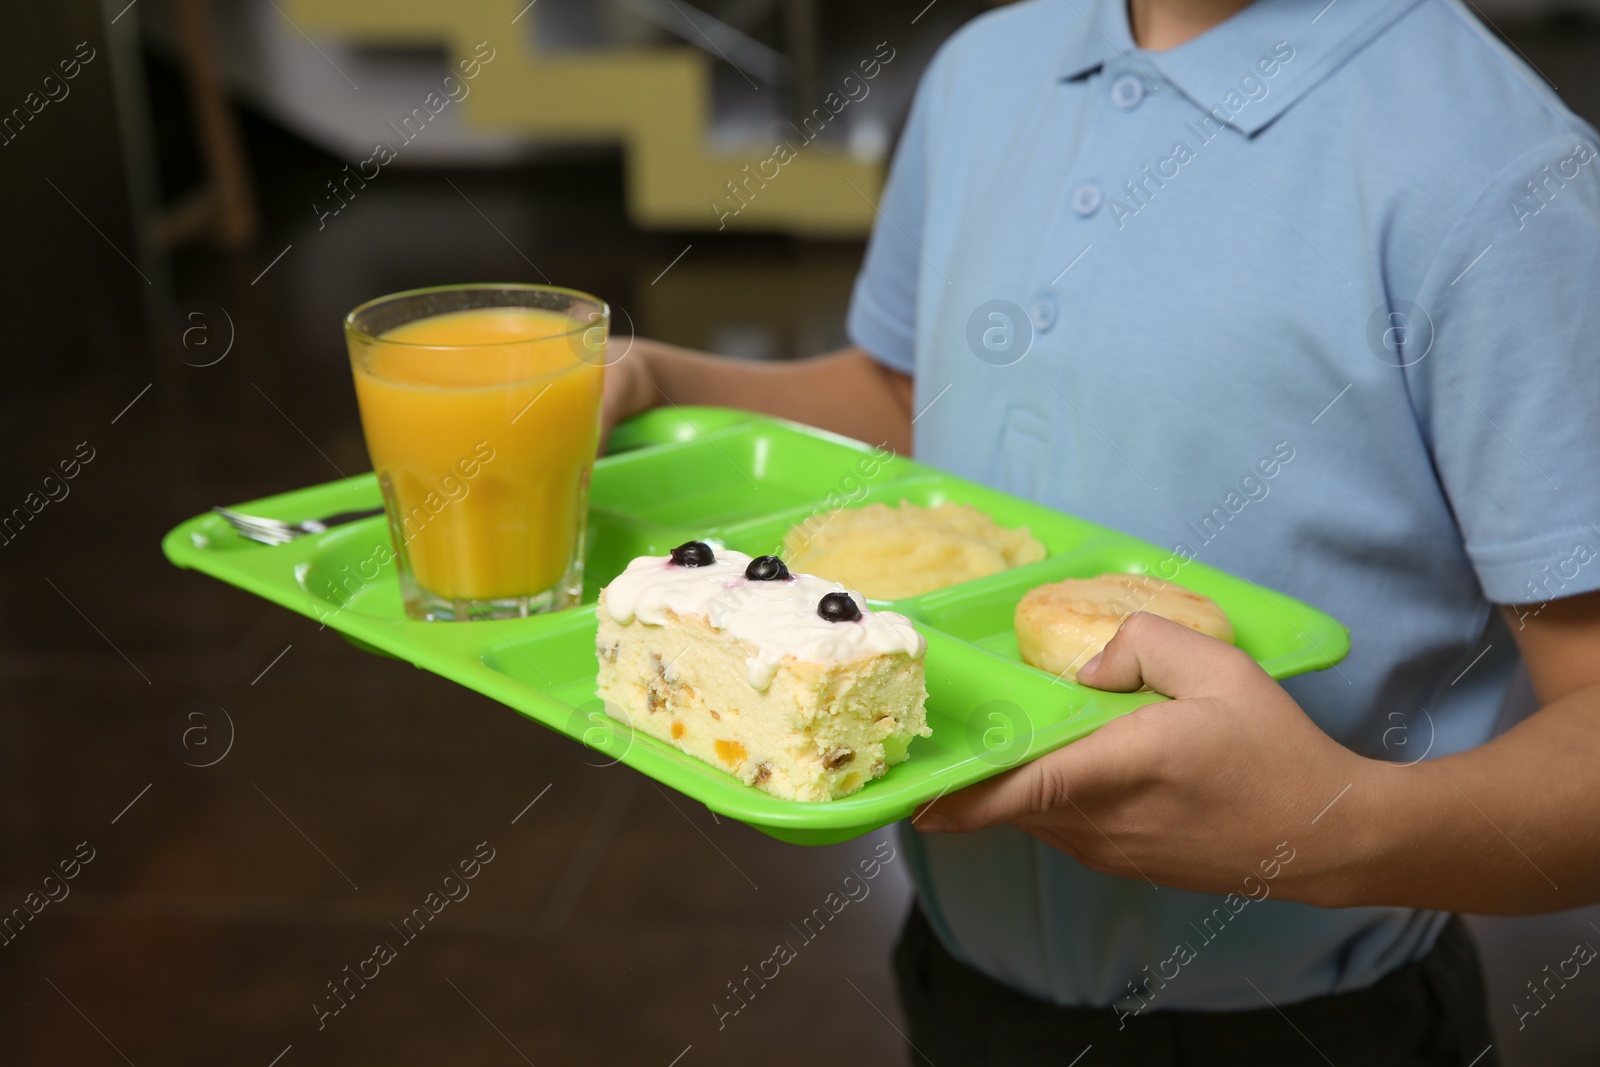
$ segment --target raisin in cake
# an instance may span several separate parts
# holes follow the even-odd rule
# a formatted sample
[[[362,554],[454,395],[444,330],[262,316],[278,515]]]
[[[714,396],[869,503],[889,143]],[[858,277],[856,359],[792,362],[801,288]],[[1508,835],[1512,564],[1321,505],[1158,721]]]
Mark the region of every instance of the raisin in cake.
[[[692,541],[665,557],[639,557],[601,592],[597,613],[598,692],[611,715],[779,798],[821,802],[850,794],[907,757],[911,738],[931,734],[925,720],[924,640],[903,614],[869,610],[860,596],[820,577],[790,573],[776,556],[758,558]]]

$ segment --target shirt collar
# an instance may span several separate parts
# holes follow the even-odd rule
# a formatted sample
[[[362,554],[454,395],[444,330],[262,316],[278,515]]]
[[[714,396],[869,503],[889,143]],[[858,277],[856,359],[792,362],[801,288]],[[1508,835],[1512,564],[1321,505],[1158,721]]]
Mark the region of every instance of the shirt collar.
[[[1067,6],[1065,21],[1072,39],[1058,73],[1063,80],[1075,80],[1108,65],[1125,63],[1152,82],[1166,82],[1199,107],[1248,136],[1260,131],[1423,0],[1335,0],[1323,7],[1323,0],[1257,0],[1241,12],[1193,40],[1165,52],[1147,52],[1134,45],[1125,0],[1062,0]],[[1263,77],[1262,61],[1275,71],[1273,78]]]
[[[1143,68],[1135,54],[1139,52],[1132,39],[1126,8],[1126,0],[1059,0],[1064,13],[1064,22],[1070,41],[1059,72],[1061,80],[1076,80],[1120,58],[1125,58],[1130,64]]]

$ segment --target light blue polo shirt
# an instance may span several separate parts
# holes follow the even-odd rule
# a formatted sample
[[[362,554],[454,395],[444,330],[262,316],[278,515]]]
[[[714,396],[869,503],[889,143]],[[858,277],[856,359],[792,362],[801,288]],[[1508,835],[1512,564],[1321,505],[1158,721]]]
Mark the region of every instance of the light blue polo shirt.
[[[848,319],[851,338],[885,364],[916,375],[915,453],[928,463],[1158,543],[1320,606],[1352,628],[1352,652],[1340,668],[1292,680],[1285,686],[1324,731],[1354,751],[1399,762],[1460,751],[1490,740],[1518,653],[1493,604],[1542,602],[1600,588],[1600,162],[1595,133],[1454,0],[1261,0],[1209,33],[1164,54],[1133,45],[1123,0],[1033,0],[982,16],[947,42],[924,77],[899,147]],[[950,951],[1004,983],[1059,1004],[1206,1010],[1256,1008],[1365,986],[1428,950],[1445,916],[1400,908],[1325,910],[1269,898],[1217,921],[1222,899],[1098,874],[1009,827],[968,835],[905,835],[923,906]],[[1297,813],[1280,835],[1303,853],[1314,846],[1316,829]]]

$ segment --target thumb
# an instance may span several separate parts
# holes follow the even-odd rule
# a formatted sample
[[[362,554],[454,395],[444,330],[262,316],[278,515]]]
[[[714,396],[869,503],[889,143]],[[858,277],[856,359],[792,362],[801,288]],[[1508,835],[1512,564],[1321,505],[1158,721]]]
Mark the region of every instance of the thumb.
[[[1217,692],[1219,675],[1236,672],[1248,659],[1233,646],[1165,618],[1140,611],[1127,617],[1105,649],[1078,672],[1078,682],[1107,691],[1131,692],[1144,686],[1177,700],[1205,696]]]

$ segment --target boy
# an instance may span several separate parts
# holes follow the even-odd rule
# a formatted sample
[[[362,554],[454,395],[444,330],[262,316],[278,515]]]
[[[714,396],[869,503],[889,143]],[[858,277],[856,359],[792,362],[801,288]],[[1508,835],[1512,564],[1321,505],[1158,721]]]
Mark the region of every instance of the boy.
[[[1175,698],[1120,719],[1084,740],[924,808],[907,835],[919,897],[895,956],[916,1051],[935,1063],[1069,1063],[1092,1044],[1095,1063],[1494,1064],[1476,954],[1454,912],[1543,913],[1599,901],[1600,555],[1600,378],[1591,355],[1600,323],[1600,178],[1595,135],[1455,0],[1035,0],[977,19],[943,47],[919,86],[848,317],[854,348],[790,366],[738,366],[643,342],[607,381],[613,419],[661,401],[742,405],[907,449],[926,462],[1170,547],[1179,567],[1196,558],[1315,603],[1351,626],[1352,654],[1337,668],[1277,685],[1236,649],[1150,615],[1136,614],[1079,680],[1103,689],[1150,688]],[[1508,731],[1496,719],[1519,655],[1542,708]]]

